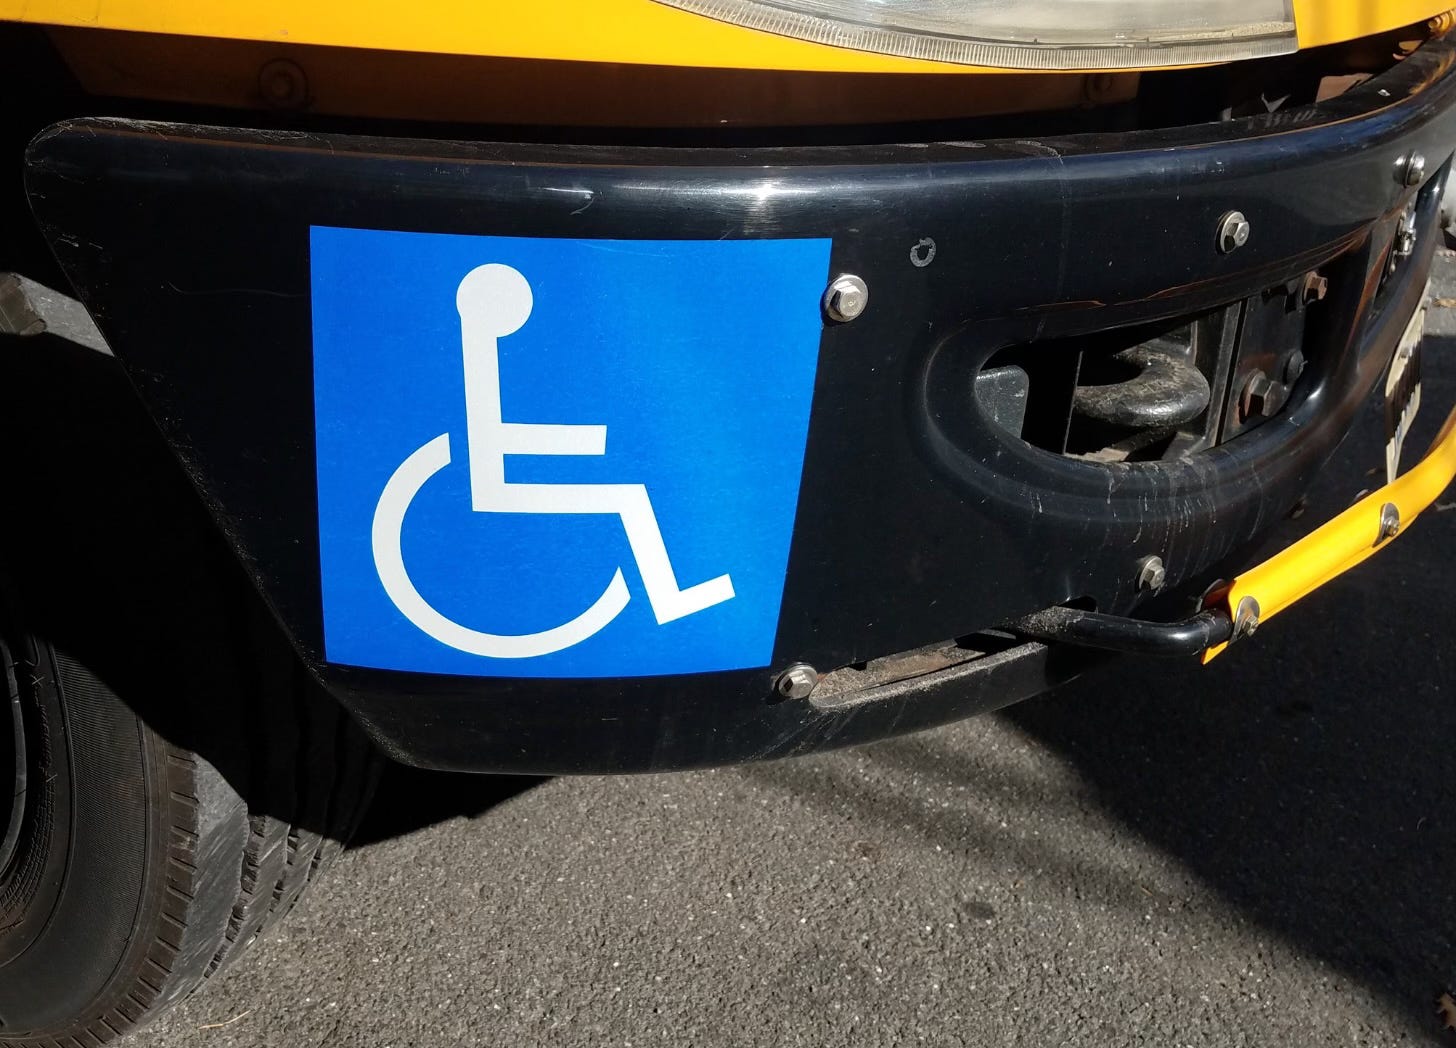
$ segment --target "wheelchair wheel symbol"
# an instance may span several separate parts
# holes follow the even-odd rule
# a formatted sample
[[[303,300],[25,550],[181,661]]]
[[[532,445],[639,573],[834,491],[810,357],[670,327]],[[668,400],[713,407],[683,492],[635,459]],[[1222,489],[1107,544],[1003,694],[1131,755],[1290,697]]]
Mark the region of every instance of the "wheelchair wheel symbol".
[[[457,307],[460,314],[465,384],[466,439],[472,508],[475,512],[553,515],[618,515],[657,622],[663,625],[734,598],[733,582],[726,574],[680,590],[645,484],[516,484],[505,480],[505,456],[600,456],[606,454],[606,425],[512,423],[503,421],[497,341],[521,329],[534,307],[531,286],[517,269],[490,263],[468,273],[457,290]],[[472,630],[440,613],[419,592],[405,567],[401,541],[405,515],[424,484],[451,462],[450,435],[445,432],[424,444],[401,462],[385,485],[374,511],[371,538],[375,567],[385,592],[403,615],[421,631],[445,645],[475,655],[503,659],[531,658],[563,650],[590,638],[611,623],[629,603],[631,594],[621,567],[617,568],[601,594],[583,613],[556,627],[531,634],[503,635]]]

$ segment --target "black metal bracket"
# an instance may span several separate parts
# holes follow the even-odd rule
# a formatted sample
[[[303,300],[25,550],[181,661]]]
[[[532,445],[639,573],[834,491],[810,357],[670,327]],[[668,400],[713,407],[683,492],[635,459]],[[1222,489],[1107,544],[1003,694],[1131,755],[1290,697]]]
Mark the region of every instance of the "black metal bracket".
[[[1169,657],[1197,655],[1214,646],[1230,642],[1234,635],[1234,625],[1228,616],[1219,610],[1208,609],[1180,622],[1162,623],[1058,606],[1039,611],[1012,624],[1010,628],[1016,633],[1048,643],[1059,643],[1127,654]]]

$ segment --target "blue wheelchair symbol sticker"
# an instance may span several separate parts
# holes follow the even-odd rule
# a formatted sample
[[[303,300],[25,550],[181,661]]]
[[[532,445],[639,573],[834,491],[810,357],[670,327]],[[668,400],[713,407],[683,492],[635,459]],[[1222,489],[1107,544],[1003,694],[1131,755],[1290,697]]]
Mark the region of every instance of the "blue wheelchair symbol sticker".
[[[525,677],[637,676],[764,667],[772,657],[799,487],[821,329],[818,302],[828,271],[830,241],[823,239],[732,241],[601,241],[462,236],[314,227],[312,253],[319,538],[326,658],[347,665],[424,672]]]

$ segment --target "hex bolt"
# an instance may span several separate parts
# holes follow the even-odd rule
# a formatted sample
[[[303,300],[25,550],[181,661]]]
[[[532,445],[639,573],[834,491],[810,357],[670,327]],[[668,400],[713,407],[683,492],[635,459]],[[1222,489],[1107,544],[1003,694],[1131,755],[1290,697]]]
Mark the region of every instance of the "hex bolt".
[[[1424,180],[1426,169],[1426,159],[1422,153],[1415,151],[1401,158],[1397,165],[1397,178],[1404,186],[1411,187],[1417,186]]]
[[[869,295],[866,283],[858,276],[851,274],[842,274],[834,279],[829,285],[824,294],[822,303],[824,311],[829,318],[838,322],[847,322],[852,321],[861,315],[867,307]]]
[[[1251,233],[1251,225],[1243,213],[1239,211],[1230,211],[1220,219],[1217,242],[1220,252],[1228,254],[1245,245]]]
[[[1161,558],[1155,555],[1143,557],[1138,563],[1137,583],[1139,590],[1147,590],[1155,592],[1163,588],[1166,580],[1166,572],[1164,564]]]
[[[1260,606],[1258,600],[1251,596],[1244,596],[1239,602],[1235,612],[1233,628],[1233,635],[1234,639],[1250,637],[1254,635],[1260,623]]]
[[[1260,370],[1255,370],[1248,377],[1240,396],[1239,408],[1241,421],[1246,421],[1256,415],[1267,417],[1273,414],[1277,408],[1281,388]]]
[[[811,695],[819,683],[819,675],[813,667],[804,663],[794,663],[781,673],[774,685],[776,692],[784,698],[793,699],[804,699]]]
[[[1394,537],[1399,533],[1401,526],[1400,514],[1397,506],[1392,503],[1386,503],[1381,507],[1378,536],[1375,544],[1378,545]]]

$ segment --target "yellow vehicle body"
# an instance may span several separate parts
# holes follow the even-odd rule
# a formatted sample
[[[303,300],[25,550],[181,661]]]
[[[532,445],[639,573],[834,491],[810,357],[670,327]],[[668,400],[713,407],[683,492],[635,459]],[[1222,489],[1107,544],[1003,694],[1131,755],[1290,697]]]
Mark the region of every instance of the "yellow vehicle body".
[[[549,0],[539,3],[491,2],[480,0],[421,0],[405,6],[383,0],[221,0],[0,0],[0,20],[80,28],[168,34],[293,45],[312,45],[447,55],[708,68],[878,73],[987,73],[988,69],[875,54],[798,40],[729,25],[646,0]],[[1358,39],[1423,21],[1450,7],[1450,0],[1294,0],[1293,9],[1301,49]]]
[[[552,0],[546,3],[491,3],[474,0],[425,0],[403,7],[377,0],[191,2],[187,0],[0,0],[0,20],[42,26],[82,86],[93,95],[237,108],[289,110],[380,118],[517,125],[680,127],[820,126],[942,120],[1128,102],[1138,91],[1139,71],[1083,69],[1048,72],[984,68],[859,51],[743,28],[649,0]],[[1450,6],[1452,0],[1292,0],[1300,49],[1360,40],[1388,40],[1388,33],[1413,26],[1413,42],[1427,35],[1425,24]],[[1374,44],[1373,61],[1387,60],[1390,48]]]

